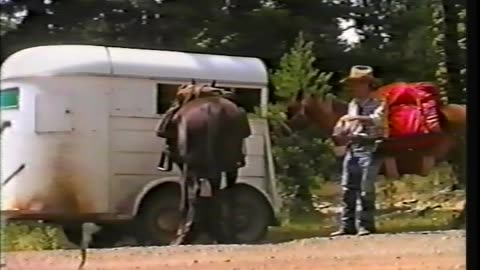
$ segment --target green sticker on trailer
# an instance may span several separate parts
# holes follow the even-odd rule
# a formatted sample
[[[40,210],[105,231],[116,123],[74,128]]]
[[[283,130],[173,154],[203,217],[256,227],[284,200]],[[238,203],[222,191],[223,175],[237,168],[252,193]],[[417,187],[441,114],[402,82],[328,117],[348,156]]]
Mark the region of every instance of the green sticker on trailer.
[[[7,88],[9,89],[4,89],[0,91],[0,109],[3,110],[14,109],[18,109],[19,105],[19,89],[17,88]]]

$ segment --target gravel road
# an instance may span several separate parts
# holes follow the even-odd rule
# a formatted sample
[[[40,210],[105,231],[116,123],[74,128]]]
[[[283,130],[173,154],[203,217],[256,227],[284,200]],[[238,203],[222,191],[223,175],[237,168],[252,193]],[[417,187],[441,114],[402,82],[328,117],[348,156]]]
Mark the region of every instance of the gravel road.
[[[320,269],[325,270],[352,270],[453,270],[466,269],[465,262],[465,231],[432,232],[395,234],[382,234],[359,237],[355,236],[333,238],[314,238],[273,245],[231,245],[225,246],[215,245],[167,247],[140,247],[130,248],[126,247],[111,249],[89,250],[89,257],[84,270],[158,270],[162,269],[175,270],[185,269],[212,270],[312,270]],[[32,269],[37,270],[63,270],[76,269],[79,262],[79,252],[75,250],[57,250],[53,251],[25,252],[11,252],[5,254],[8,270]]]

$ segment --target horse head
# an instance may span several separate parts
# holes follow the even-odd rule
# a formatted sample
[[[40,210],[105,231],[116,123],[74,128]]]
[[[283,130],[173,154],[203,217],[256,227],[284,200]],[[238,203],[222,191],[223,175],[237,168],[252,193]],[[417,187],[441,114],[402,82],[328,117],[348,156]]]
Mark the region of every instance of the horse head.
[[[331,95],[321,95],[313,94],[305,95],[304,91],[300,89],[295,98],[291,100],[287,107],[287,123],[292,129],[299,130],[314,126],[318,128],[322,131],[330,135],[331,134],[336,123],[340,117],[347,113],[348,103],[342,101]]]

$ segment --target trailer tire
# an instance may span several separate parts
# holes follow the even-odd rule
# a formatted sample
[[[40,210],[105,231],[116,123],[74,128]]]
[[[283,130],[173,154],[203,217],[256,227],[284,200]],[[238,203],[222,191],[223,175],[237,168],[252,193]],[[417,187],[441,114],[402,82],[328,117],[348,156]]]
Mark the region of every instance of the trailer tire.
[[[142,204],[140,211],[136,219],[136,224],[135,229],[137,232],[137,238],[142,245],[169,245],[171,241],[175,238],[180,219],[179,202],[180,194],[178,188],[173,188],[172,185],[158,189],[148,196]]]
[[[238,244],[252,244],[260,242],[265,238],[272,220],[273,213],[270,205],[266,198],[258,191],[252,187],[245,185],[236,185],[230,190],[224,190],[223,196],[233,196],[235,208],[234,215],[233,227],[234,238]]]
[[[180,217],[179,204],[179,199],[180,195],[178,187],[168,186],[159,189],[148,195],[141,207],[135,223],[136,237],[142,245],[168,245],[175,237],[178,226]],[[229,190],[222,190],[219,195],[224,206],[227,196],[234,196],[234,199],[237,218],[234,222],[235,226],[233,231],[237,244],[250,244],[257,243],[264,239],[273,218],[272,208],[266,198],[258,191],[254,188],[247,185],[240,184],[235,186]],[[196,240],[198,232],[194,230],[190,233],[187,244]],[[158,226],[164,223],[168,229],[163,226]]]

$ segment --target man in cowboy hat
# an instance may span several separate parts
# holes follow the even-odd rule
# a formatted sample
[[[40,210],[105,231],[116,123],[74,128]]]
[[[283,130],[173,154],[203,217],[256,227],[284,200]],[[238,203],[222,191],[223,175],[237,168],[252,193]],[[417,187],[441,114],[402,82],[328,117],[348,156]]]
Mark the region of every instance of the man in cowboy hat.
[[[378,174],[381,162],[376,152],[377,146],[384,136],[385,104],[371,95],[378,81],[373,75],[373,69],[368,66],[353,66],[349,76],[341,81],[346,87],[353,98],[349,104],[348,111],[339,121],[334,131],[335,137],[348,142],[342,168],[343,210],[342,212],[340,229],[331,235],[336,236],[352,234],[365,235],[376,232],[374,216],[375,204],[375,180]],[[361,209],[358,229],[355,223],[357,215],[356,211],[358,198],[360,199]]]

